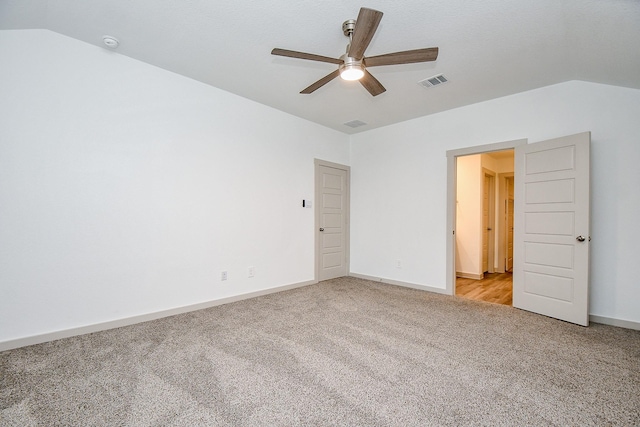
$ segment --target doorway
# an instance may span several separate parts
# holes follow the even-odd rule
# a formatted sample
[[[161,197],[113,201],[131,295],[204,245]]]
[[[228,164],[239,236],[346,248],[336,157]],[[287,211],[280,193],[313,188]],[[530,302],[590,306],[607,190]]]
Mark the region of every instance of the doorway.
[[[513,190],[509,196],[514,171],[514,150],[510,149],[495,152],[475,154],[457,157],[456,174],[456,286],[455,295],[460,297],[508,305],[512,305],[512,276],[508,268],[509,241],[507,232],[508,216],[508,200],[513,201]]]
[[[454,184],[449,193],[454,199],[450,206],[455,206],[455,214],[452,223],[453,228],[451,259],[451,294],[461,297],[512,306],[513,280],[512,276],[513,250],[513,218],[514,146],[526,144],[526,140],[520,140],[455,151],[456,156],[447,153],[455,171]],[[509,206],[511,202],[511,216],[509,216]]]
[[[585,326],[589,324],[588,302],[589,278],[589,215],[590,132],[560,137],[528,144],[527,139],[447,151],[447,212],[446,267],[447,293],[455,296],[456,278],[456,233],[457,193],[456,170],[458,157],[511,149],[515,149],[513,214],[513,307]]]

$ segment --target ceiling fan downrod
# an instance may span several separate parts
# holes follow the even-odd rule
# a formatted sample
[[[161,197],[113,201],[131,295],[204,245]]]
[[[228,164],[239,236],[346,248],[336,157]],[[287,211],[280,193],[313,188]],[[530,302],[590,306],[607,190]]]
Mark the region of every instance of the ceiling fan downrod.
[[[343,80],[352,81],[361,79],[364,75],[364,68],[361,60],[349,56],[348,53],[351,48],[352,39],[356,24],[356,20],[351,19],[346,21],[342,25],[342,29],[345,36],[349,37],[349,42],[346,47],[346,52],[339,58],[344,62],[339,66],[340,76]]]

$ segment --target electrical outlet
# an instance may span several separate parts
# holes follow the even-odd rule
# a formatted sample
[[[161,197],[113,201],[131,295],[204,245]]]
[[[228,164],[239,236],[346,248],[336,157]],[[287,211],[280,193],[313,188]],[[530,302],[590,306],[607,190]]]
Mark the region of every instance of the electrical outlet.
[[[248,277],[251,278],[255,276],[255,267],[249,267],[248,270]]]
[[[228,275],[227,271],[222,271],[221,274],[221,281],[226,281],[228,279]]]
[[[402,263],[400,259],[396,260],[396,268],[397,268],[401,269],[402,267]]]

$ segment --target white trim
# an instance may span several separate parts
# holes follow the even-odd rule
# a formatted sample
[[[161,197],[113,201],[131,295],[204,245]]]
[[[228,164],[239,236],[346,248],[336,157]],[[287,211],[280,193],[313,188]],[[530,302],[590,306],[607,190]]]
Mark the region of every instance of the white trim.
[[[612,318],[603,316],[593,315],[589,315],[590,322],[602,324],[624,328],[629,329],[636,330],[640,330],[640,322],[631,321],[627,320]]]
[[[388,279],[350,272],[348,276],[362,279],[393,285],[411,288],[436,293],[448,295],[447,289],[433,287]],[[602,324],[635,330],[640,330],[640,322],[626,320],[594,315],[589,315],[589,320],[594,323]]]
[[[527,144],[527,139],[518,139],[520,140],[507,141],[446,151],[447,159],[447,220],[446,235],[446,290],[444,293],[451,295],[455,295],[455,279],[456,275],[455,266],[455,235],[456,213],[456,157],[461,156],[513,149],[518,146]]]
[[[456,248],[455,244],[456,238],[455,234],[456,220],[456,193],[457,161],[456,156],[450,155],[447,151],[447,207],[446,230],[446,293],[450,295],[454,295],[455,291],[456,265],[455,261],[456,257]]]
[[[210,301],[135,316],[99,323],[21,338],[0,342],[0,352],[13,349],[47,342],[70,337],[117,328],[185,313],[204,309],[270,294],[293,289],[309,285],[319,283],[313,279],[309,281],[301,282],[237,295]]]
[[[351,272],[348,276],[352,277],[393,285],[410,288],[441,294],[447,294],[447,290],[443,288],[439,288],[423,285],[383,278],[377,277],[356,273]]]
[[[470,279],[476,280],[480,280],[484,279],[484,273],[480,274],[474,273],[469,273],[457,271],[456,273],[456,277]]]
[[[247,293],[211,301],[126,318],[48,333],[21,338],[0,342],[0,352],[22,347],[39,344],[47,342],[126,326],[208,308],[279,292],[319,283],[312,280]],[[448,294],[447,289],[433,287],[354,273],[349,273],[349,276],[362,279],[442,294]],[[589,315],[590,322],[636,330],[640,330],[640,322],[619,319],[596,315]]]
[[[449,150],[445,153],[447,157],[456,157],[468,155],[488,153],[498,151],[503,151],[513,149],[517,146],[527,144],[527,138],[515,140],[495,143],[494,143],[463,148],[459,149]]]

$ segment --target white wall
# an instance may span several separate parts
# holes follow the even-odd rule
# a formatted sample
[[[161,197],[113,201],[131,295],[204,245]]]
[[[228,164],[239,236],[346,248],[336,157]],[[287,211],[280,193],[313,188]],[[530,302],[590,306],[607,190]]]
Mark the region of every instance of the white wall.
[[[456,270],[462,277],[479,278],[482,274],[482,222],[483,174],[481,161],[483,156],[479,154],[457,157],[456,222],[456,256],[455,260]]]
[[[514,172],[514,164],[513,157],[503,158],[496,158],[489,154],[481,154],[481,159],[482,167],[488,169],[493,172],[497,173],[503,173]]]
[[[591,287],[590,314],[640,323],[640,291],[637,266],[640,223],[636,220],[640,209],[640,120],[640,91],[578,81],[572,81],[453,110],[354,135],[351,144],[352,188],[352,212],[351,271],[360,274],[444,289],[446,282],[446,150],[526,138],[531,142],[587,131],[592,131],[592,198]],[[396,258],[403,258],[403,269],[394,268]]]
[[[115,53],[47,31],[0,31],[0,256],[0,342],[133,316],[314,279],[314,211],[300,207],[303,198],[314,198],[314,158],[349,164],[349,138],[345,135]],[[255,266],[257,276],[247,279],[247,267]],[[220,282],[220,271],[228,270],[229,281]]]
[[[216,89],[108,51],[46,31],[0,31],[0,325],[0,342],[148,313],[313,279],[313,210],[300,208],[300,200],[313,197],[313,158],[352,165],[351,270],[356,273],[445,289],[446,150],[523,138],[531,142],[592,130],[592,263],[591,314],[640,322],[640,290],[635,269],[640,229],[636,219],[640,206],[640,140],[640,91],[581,82],[570,82],[454,110],[351,136],[351,154],[347,136]],[[247,266],[256,266],[256,278],[246,279]],[[230,279],[222,284],[219,273],[227,269]]]

